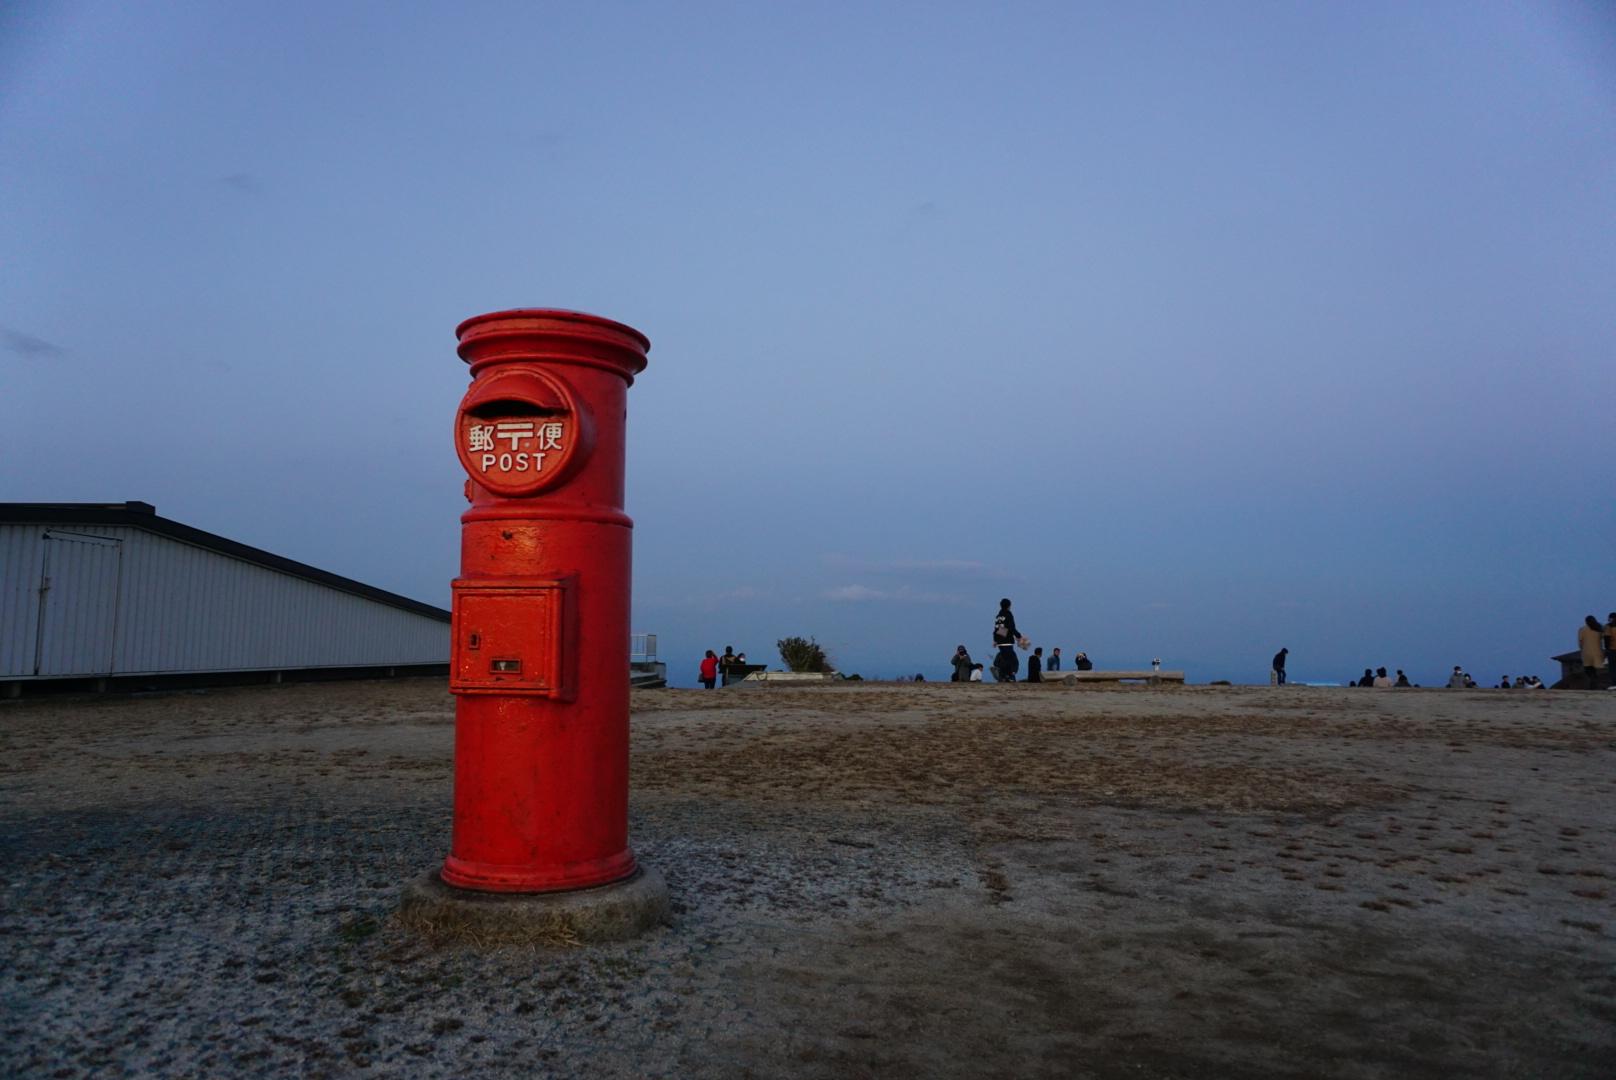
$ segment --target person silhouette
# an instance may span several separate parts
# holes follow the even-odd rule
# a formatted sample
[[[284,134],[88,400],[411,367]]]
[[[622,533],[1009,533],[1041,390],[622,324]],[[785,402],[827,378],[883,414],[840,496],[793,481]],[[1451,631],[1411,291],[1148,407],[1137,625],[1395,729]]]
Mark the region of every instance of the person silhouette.
[[[951,681],[956,682],[962,682],[969,681],[970,672],[974,664],[965,646],[962,644],[957,647],[956,654],[950,659],[953,670]]]
[[[1015,652],[1017,641],[1022,636],[1018,630],[1011,608],[1012,600],[1005,598],[1000,601],[999,610],[995,618],[992,639],[996,652],[993,664],[993,670],[996,680],[1003,682],[1014,682],[1019,666],[1019,660]]]

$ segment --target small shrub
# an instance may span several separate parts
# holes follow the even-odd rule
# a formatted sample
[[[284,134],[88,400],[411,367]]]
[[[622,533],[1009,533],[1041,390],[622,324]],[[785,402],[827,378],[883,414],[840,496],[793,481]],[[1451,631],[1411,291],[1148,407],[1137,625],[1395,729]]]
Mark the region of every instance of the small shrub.
[[[828,672],[834,670],[823,648],[812,638],[788,637],[779,640],[777,644],[783,662],[790,672]]]

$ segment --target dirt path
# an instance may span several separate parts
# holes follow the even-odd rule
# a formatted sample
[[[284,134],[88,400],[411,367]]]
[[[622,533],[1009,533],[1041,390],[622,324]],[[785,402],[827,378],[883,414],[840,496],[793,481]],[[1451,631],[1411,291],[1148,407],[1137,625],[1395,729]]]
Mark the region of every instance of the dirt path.
[[[1606,1077],[1616,1046],[1616,694],[1302,689],[1083,690],[1018,686],[884,686],[636,693],[632,824],[635,850],[669,879],[675,921],[639,942],[579,952],[430,948],[387,923],[400,885],[442,858],[447,843],[453,703],[440,682],[415,680],[9,704],[0,708],[0,1064],[17,1076],[162,1075],[657,1076]]]

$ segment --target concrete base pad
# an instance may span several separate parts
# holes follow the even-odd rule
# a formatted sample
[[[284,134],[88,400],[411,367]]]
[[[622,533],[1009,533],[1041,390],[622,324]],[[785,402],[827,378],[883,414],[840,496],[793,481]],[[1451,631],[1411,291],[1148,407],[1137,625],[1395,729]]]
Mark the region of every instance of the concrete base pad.
[[[477,892],[444,885],[436,870],[413,881],[404,890],[398,914],[399,924],[440,940],[484,944],[524,943],[554,945],[569,945],[629,939],[666,920],[668,908],[666,884],[655,870],[642,866],[631,877],[604,886],[567,892],[531,894]]]

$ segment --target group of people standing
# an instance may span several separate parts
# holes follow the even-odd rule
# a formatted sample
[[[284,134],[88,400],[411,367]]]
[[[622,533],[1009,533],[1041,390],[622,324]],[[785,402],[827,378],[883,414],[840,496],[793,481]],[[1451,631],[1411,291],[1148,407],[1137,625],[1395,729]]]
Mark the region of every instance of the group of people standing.
[[[992,642],[994,653],[991,670],[997,682],[1015,682],[1020,669],[1020,661],[1015,649],[1028,650],[1031,642],[1017,629],[1010,599],[1002,599],[993,623]],[[982,682],[984,675],[984,665],[973,660],[964,644],[960,644],[951,660],[951,682]],[[1040,682],[1044,671],[1060,671],[1062,663],[1059,647],[1053,648],[1046,662],[1042,646],[1033,648],[1028,658],[1025,682]],[[1079,651],[1074,658],[1074,669],[1080,671],[1092,670],[1092,663],[1085,652]]]
[[[732,646],[726,646],[724,654],[718,657],[712,649],[707,649],[699,667],[699,678],[704,688],[712,689],[721,678],[723,685],[727,686],[732,673],[747,668],[746,653],[736,653]]]

